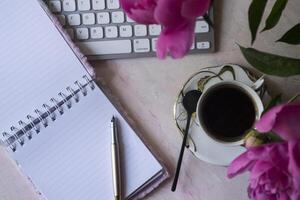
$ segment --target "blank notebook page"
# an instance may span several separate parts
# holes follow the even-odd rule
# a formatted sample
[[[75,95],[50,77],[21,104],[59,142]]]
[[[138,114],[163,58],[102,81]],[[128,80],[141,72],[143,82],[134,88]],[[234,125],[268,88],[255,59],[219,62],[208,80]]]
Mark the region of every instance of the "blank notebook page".
[[[18,146],[16,152],[11,152],[12,156],[20,166],[22,170],[32,181],[47,200],[105,200],[113,198],[110,145],[111,141],[110,122],[112,115],[117,116],[119,122],[120,138],[122,153],[122,167],[124,171],[124,188],[126,197],[162,170],[162,167],[97,86],[94,90],[88,87],[87,96],[81,95],[77,104],[72,98],[72,108],[68,109],[64,106],[64,115],[57,115],[56,121],[49,120],[49,124],[46,128],[42,128],[39,134],[34,133],[33,138],[25,141],[23,146]],[[20,119],[26,121],[26,114],[34,115],[34,108],[42,109],[42,103],[48,103],[51,97],[58,98],[58,93],[62,91],[67,93],[65,88],[69,85],[73,87],[76,80],[81,80],[84,75],[89,76],[79,60],[64,40],[36,0],[27,0],[25,4],[24,0],[0,0],[0,7],[4,8],[0,14],[0,25],[1,29],[0,33],[1,43],[0,50],[1,54],[0,65],[0,95],[1,101],[0,114],[0,132],[8,132],[12,125],[17,126]]]

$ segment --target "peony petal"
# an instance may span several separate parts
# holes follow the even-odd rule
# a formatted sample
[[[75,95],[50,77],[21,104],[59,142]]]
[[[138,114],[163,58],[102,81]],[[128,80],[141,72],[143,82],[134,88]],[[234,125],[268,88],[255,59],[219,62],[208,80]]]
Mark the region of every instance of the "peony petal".
[[[292,174],[293,178],[293,181],[295,189],[296,190],[300,192],[300,140],[296,141],[290,141],[288,145],[289,151],[288,149],[289,162],[290,160],[288,167],[290,174]]]
[[[281,169],[286,169],[286,171],[284,172],[289,173],[287,172],[287,168],[289,161],[289,159],[287,155],[288,149],[288,143],[286,142],[278,142],[274,143],[270,143],[268,146],[268,153],[269,159],[273,164],[273,166],[276,166],[280,168]]]
[[[211,0],[185,0],[182,5],[181,14],[183,16],[186,18],[190,19],[194,19],[198,17],[199,16],[203,16],[208,10],[210,6],[211,2]]]
[[[183,1],[181,0],[159,0],[157,4],[157,6],[154,13],[154,17],[157,22],[167,28],[171,28],[173,29],[179,26],[181,26],[187,22],[187,20],[182,17],[180,12]]]
[[[227,174],[229,178],[248,170],[251,171],[249,187],[248,188],[248,194],[251,200],[299,200],[300,194],[300,140],[293,140],[288,142],[272,143],[256,147],[250,148],[244,153],[234,160],[229,167]]]
[[[258,160],[256,159],[263,160],[269,160],[269,150],[270,146],[275,145],[273,144],[266,144],[264,145],[263,145],[256,147],[249,148],[250,151],[246,151],[248,152],[248,157],[253,160]]]
[[[164,28],[157,42],[157,56],[162,59],[165,58],[168,53],[170,53],[173,58],[180,58],[184,56],[189,50],[193,42],[194,34],[194,29],[195,23],[189,23],[184,26],[180,28],[176,29],[172,29]]]
[[[255,162],[255,161],[248,158],[248,151],[244,153],[239,156],[231,162],[231,163],[227,169],[227,176],[228,178],[232,178],[237,175],[246,171],[252,168]]]
[[[280,105],[272,108],[268,111],[255,123],[255,127],[258,131],[263,132],[267,132],[271,131],[275,123],[277,116],[277,115],[282,109],[285,105]]]
[[[290,200],[299,200],[300,198],[300,191],[298,190],[294,190],[290,196],[291,196]]]
[[[153,13],[153,11],[151,10],[144,10],[132,8],[130,13],[127,13],[128,16],[135,21],[142,24],[155,24],[157,23],[154,18]]]
[[[256,122],[255,127],[258,131],[263,132],[267,132],[271,130],[272,130],[286,140],[291,140],[300,139],[300,104],[283,104],[278,106],[274,107],[264,114],[259,121]]]
[[[262,191],[256,190],[255,192],[255,196],[250,198],[253,200],[277,200],[276,195],[270,195],[266,193],[265,193]]]
[[[279,135],[284,139],[287,140],[295,140],[300,139],[300,104],[286,104],[282,109],[277,115],[276,121],[273,127],[273,131]]]
[[[121,6],[129,17],[139,23],[152,24],[157,23],[154,18],[154,11],[156,7],[156,0],[120,0],[120,2]]]
[[[265,145],[262,146],[250,148],[244,153],[242,154],[232,161],[227,170],[227,175],[230,179],[231,178],[235,176],[248,170],[251,170],[255,163],[257,159],[258,159],[263,155],[263,151],[265,151]]]
[[[262,186],[270,183],[270,181],[268,173],[263,173],[265,174],[262,174],[258,181],[258,184]]]
[[[258,160],[255,164],[251,170],[251,174],[250,179],[254,179],[254,180],[259,178],[261,175],[265,173],[269,170],[275,166],[271,163],[267,161],[262,160]]]
[[[277,200],[290,200],[290,198],[288,194],[284,191],[283,191],[279,193],[279,198],[278,196]]]
[[[135,7],[135,5],[138,0],[121,0],[119,1],[121,6],[125,12],[130,12],[131,9]]]
[[[162,25],[162,31],[157,43],[157,56],[164,59],[169,52],[173,58],[180,58],[184,56],[189,50],[193,42],[194,36],[195,22],[197,15],[201,14],[210,5],[210,0],[196,0],[199,3],[195,10],[193,7],[196,3],[195,0],[124,0],[120,0],[122,7],[128,16],[139,23],[150,24],[158,24]],[[190,13],[184,10],[189,8],[192,9]],[[182,9],[186,15],[187,16],[182,16]]]
[[[267,172],[268,178],[268,183],[270,191],[271,192],[276,193],[280,191],[280,190],[284,190],[288,189],[291,185],[290,176],[288,173],[287,174],[285,169],[276,168],[278,167],[275,165],[272,166],[274,167]]]

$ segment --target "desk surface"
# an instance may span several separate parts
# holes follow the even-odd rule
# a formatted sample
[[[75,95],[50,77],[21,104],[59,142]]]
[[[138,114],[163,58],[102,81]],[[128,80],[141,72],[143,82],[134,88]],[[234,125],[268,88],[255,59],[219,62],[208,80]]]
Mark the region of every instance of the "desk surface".
[[[235,43],[241,44],[246,46],[250,44],[250,34],[248,30],[247,11],[250,1],[218,0],[215,3],[215,25],[217,52],[213,54],[191,55],[179,60],[167,59],[163,61],[153,58],[133,59],[125,60],[92,62],[97,74],[120,99],[121,103],[127,108],[130,116],[137,121],[143,129],[144,135],[156,151],[160,153],[173,173],[175,169],[182,139],[172,119],[172,111],[175,98],[182,85],[190,76],[204,67],[219,65],[225,63],[235,63],[249,67]],[[246,189],[247,185],[247,175],[242,175],[232,180],[226,179],[226,168],[208,164],[197,159],[190,152],[186,150],[176,193],[170,191],[171,179],[145,199],[152,200],[156,199],[165,200],[170,199],[174,200],[223,199],[247,199]],[[258,49],[289,56],[300,58],[300,47],[273,43],[279,38],[292,26],[300,22],[300,3],[296,0],[291,0],[278,25],[274,30],[265,32],[259,35],[254,46]],[[0,200],[33,200],[37,199],[30,185],[19,172],[15,165],[8,157],[4,150],[0,148]],[[286,99],[300,90],[300,77],[280,78],[267,76],[267,83],[271,94],[282,92]],[[276,1],[271,1],[266,10],[270,11],[272,4]]]

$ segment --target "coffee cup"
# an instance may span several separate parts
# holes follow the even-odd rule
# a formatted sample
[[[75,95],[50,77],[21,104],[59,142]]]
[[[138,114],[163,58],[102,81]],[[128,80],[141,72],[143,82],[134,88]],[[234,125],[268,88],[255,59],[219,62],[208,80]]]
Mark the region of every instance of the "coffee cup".
[[[243,83],[236,81],[222,81],[211,86],[205,89],[198,102],[196,112],[200,127],[206,135],[216,142],[226,145],[243,145],[243,140],[248,131],[252,128],[255,122],[261,115],[264,109],[263,104],[260,98],[253,88]]]

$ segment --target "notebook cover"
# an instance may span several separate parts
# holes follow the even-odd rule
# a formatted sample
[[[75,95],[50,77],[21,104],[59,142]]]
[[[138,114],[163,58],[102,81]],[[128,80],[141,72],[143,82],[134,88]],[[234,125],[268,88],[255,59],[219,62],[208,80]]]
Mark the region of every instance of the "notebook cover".
[[[138,190],[134,192],[134,196],[132,194],[128,200],[136,200],[141,199],[158,187],[163,182],[171,176],[163,160],[159,157],[158,152],[153,151],[154,148],[151,148],[151,144],[147,143],[143,136],[139,130],[135,121],[130,118],[126,111],[121,104],[117,97],[112,94],[106,86],[105,88],[105,83],[102,82],[100,86],[98,85],[111,102],[126,121],[149,150],[159,162],[162,167],[162,171],[158,172],[160,173],[152,179],[145,185],[144,185],[142,190]],[[93,68],[88,61],[86,56],[81,53],[79,48],[75,45],[65,30],[62,26],[57,18],[51,12],[48,8],[46,4],[41,0],[39,0],[41,6],[46,13],[49,17],[60,33],[70,47],[88,72],[93,78],[97,80],[101,79],[101,77],[96,77]]]

